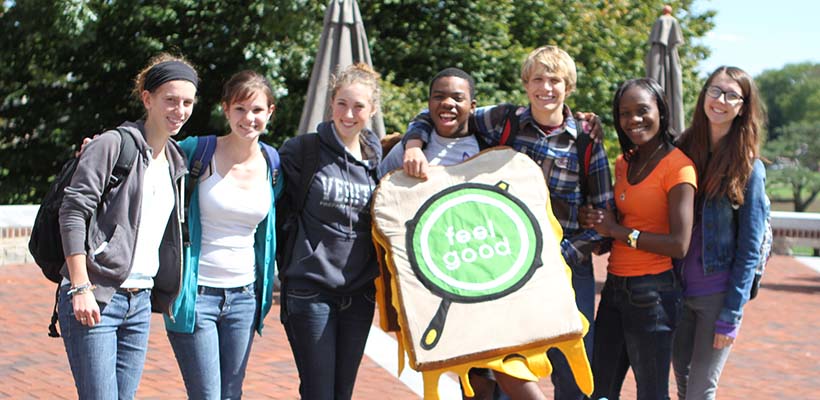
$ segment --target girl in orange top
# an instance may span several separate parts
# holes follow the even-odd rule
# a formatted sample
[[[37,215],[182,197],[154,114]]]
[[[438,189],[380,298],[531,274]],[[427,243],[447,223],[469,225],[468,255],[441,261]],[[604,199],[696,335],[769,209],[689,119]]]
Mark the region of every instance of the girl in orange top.
[[[682,258],[689,246],[696,186],[696,174],[693,162],[672,144],[673,140],[668,124],[669,116],[663,90],[653,79],[641,78],[625,82],[617,91],[613,103],[613,116],[623,154],[616,161],[614,186],[617,211],[585,209],[598,232],[615,240],[610,254],[607,279],[603,289],[596,319],[592,367],[595,389],[592,398],[618,398],[626,371],[631,366],[635,375],[638,399],[668,399],[668,379],[670,367],[672,335],[680,302],[680,290],[672,269],[671,257]]]

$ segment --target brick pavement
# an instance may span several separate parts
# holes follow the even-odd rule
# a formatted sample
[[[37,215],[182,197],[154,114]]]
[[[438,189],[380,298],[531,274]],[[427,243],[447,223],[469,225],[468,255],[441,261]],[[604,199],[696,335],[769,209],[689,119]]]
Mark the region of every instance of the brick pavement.
[[[748,304],[743,328],[722,377],[718,396],[723,399],[749,399],[820,398],[820,343],[811,337],[820,330],[820,274],[787,257],[775,256],[771,260],[759,298]],[[47,337],[46,330],[53,300],[53,287],[33,264],[0,266],[0,392],[0,398],[23,399],[71,399],[76,397],[61,340]],[[277,320],[278,308],[274,307],[266,322],[265,336],[256,336],[245,384],[245,397],[249,399],[297,399],[298,379],[283,330]],[[141,399],[183,399],[184,391],[179,372],[164,333],[161,318],[155,314],[144,375],[137,396]],[[396,379],[369,359],[364,359],[354,394],[354,399],[409,399],[417,397]],[[635,398],[634,382],[630,376],[624,386],[623,399]],[[603,280],[605,260],[596,258],[598,284]],[[552,393],[548,382],[542,382],[545,392]]]

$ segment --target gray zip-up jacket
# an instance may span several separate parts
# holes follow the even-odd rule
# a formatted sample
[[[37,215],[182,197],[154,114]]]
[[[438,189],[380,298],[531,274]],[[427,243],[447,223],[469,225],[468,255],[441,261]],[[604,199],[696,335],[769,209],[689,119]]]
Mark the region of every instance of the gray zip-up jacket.
[[[100,201],[119,154],[121,138],[115,131],[106,132],[86,145],[70,183],[66,188],[59,215],[63,249],[66,255],[87,254],[86,261],[89,279],[96,287],[94,293],[97,301],[104,304],[109,303],[114,293],[130,274],[135,251],[140,222],[143,178],[151,156],[151,150],[144,138],[144,121],[122,123],[122,127],[133,136],[138,150],[138,156],[129,174]],[[185,157],[175,141],[170,139],[164,148],[175,187],[175,204],[160,245],[160,265],[152,291],[152,308],[154,312],[170,313],[170,305],[179,292],[182,267],[181,223],[184,219],[182,208],[183,200],[184,177],[187,172]],[[61,272],[68,279],[68,270],[65,264]]]

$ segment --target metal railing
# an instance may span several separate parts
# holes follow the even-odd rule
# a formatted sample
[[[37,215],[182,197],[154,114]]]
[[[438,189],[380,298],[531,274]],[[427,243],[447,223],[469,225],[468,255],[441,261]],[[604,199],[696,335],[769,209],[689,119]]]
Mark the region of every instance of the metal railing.
[[[776,254],[791,255],[793,247],[798,246],[812,248],[815,256],[820,256],[820,213],[791,212],[773,211],[771,214],[774,239],[773,250]],[[12,205],[8,206],[0,206],[0,265],[7,263],[17,263],[30,261],[26,246],[31,227],[38,208],[38,205]]]

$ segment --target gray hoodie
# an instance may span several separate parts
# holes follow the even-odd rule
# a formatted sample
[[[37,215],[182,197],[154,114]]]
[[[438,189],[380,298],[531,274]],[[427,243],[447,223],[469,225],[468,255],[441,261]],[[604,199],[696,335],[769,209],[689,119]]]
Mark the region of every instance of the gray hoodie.
[[[106,195],[104,201],[97,208],[119,154],[121,137],[114,131],[106,132],[90,142],[84,149],[70,184],[66,188],[59,214],[63,248],[66,255],[87,254],[86,261],[89,279],[97,287],[94,291],[97,301],[104,304],[109,303],[114,293],[130,273],[139,229],[143,178],[151,156],[151,150],[144,138],[144,121],[126,122],[121,125],[134,138],[138,151],[137,159],[128,175]],[[160,268],[155,278],[152,293],[152,308],[154,312],[169,313],[171,302],[179,292],[182,266],[181,248],[182,194],[184,176],[187,172],[185,157],[175,141],[169,139],[165,147],[165,152],[175,186],[175,205],[160,245]],[[65,264],[61,272],[68,279],[68,271]]]
[[[289,289],[309,289],[336,294],[351,294],[370,287],[378,271],[371,231],[370,197],[377,184],[376,176],[381,153],[381,146],[377,136],[369,130],[362,131],[361,140],[364,160],[357,160],[348,153],[334,133],[331,122],[323,122],[317,127],[319,138],[319,166],[314,176],[301,214],[289,264],[282,269],[281,278]],[[299,151],[309,150],[302,145],[303,137],[298,135],[285,143],[280,150],[283,172],[285,179],[285,198],[289,199],[297,189],[302,169],[302,156]]]

